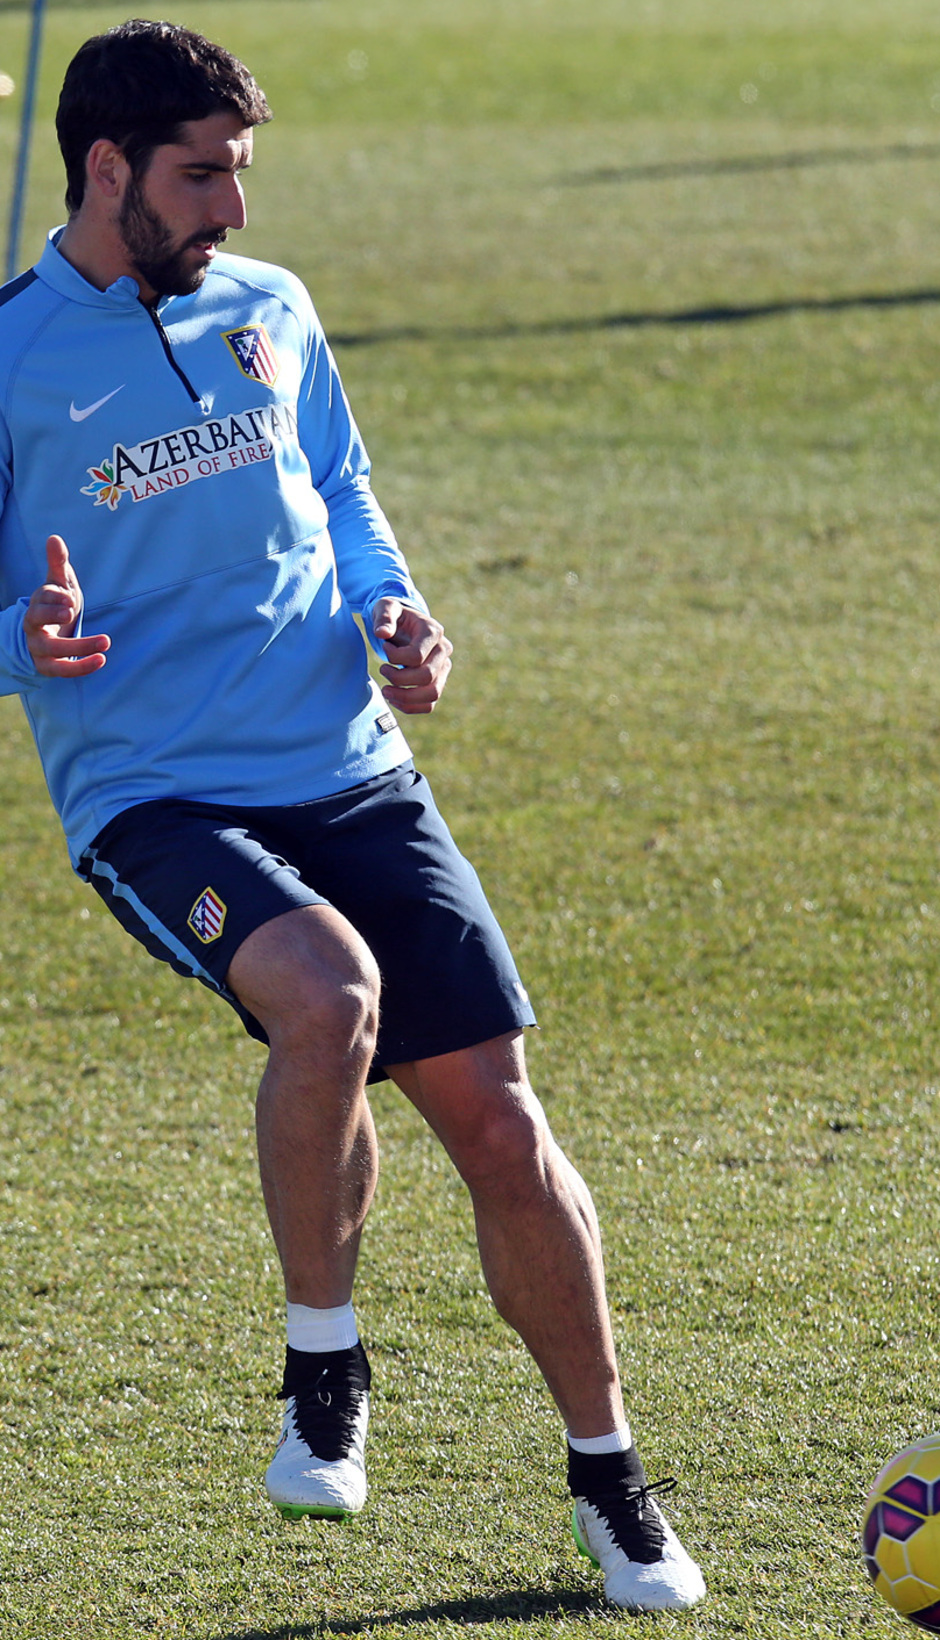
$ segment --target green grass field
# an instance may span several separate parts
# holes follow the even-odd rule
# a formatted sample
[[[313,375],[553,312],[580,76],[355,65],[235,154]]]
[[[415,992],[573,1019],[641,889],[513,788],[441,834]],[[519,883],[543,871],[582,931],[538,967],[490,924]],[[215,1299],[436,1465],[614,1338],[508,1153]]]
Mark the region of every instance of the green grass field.
[[[709,1578],[709,1602],[683,1619],[618,1616],[568,1536],[560,1429],[536,1373],[487,1304],[463,1191],[418,1120],[389,1086],[374,1095],[385,1169],[364,1246],[357,1308],[376,1374],[369,1509],[346,1527],[282,1523],[260,1485],[278,1423],[282,1293],[255,1179],[251,1101],[263,1058],[222,1005],[148,962],[71,874],[16,701],[0,701],[3,819],[0,829],[0,1267],[0,1634],[22,1640],[309,1640],[322,1636],[576,1636],[592,1628],[639,1636],[886,1637],[904,1628],[870,1593],[856,1538],[867,1484],[892,1450],[940,1425],[938,1104],[940,657],[937,525],[940,296],[940,12],[926,0],[578,0],[187,0],[169,14],[221,39],[251,62],[278,116],[259,136],[243,250],[291,264],[312,287],[373,456],[376,488],[458,656],[445,704],[410,737],[459,839],[479,866],[542,1018],[530,1061],[554,1127],[592,1185],[605,1226],[610,1292],[633,1423],[652,1474],[680,1476],[670,1514]],[[133,7],[50,6],[23,266],[63,211],[51,120],[63,67],[80,41]],[[0,69],[22,79],[27,11],[0,4]],[[9,179],[21,93],[0,104],[0,175]]]

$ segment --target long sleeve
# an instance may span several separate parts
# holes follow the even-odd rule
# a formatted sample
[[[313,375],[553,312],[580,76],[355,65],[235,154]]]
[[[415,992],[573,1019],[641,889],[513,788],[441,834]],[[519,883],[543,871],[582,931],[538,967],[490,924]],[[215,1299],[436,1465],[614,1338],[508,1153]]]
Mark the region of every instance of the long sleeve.
[[[39,678],[26,645],[23,627],[23,618],[28,602],[24,597],[7,608],[0,610],[0,695],[21,693],[38,685]]]
[[[329,509],[329,527],[337,564],[340,589],[351,608],[361,617],[371,637],[371,611],[379,598],[391,595],[427,613],[427,606],[414,581],[388,521],[372,491],[369,479],[370,463],[341,382],[337,367],[315,314],[311,308],[310,351],[299,401],[299,437],[310,466],[314,484]]]
[[[36,686],[40,681],[26,645],[23,628],[23,617],[29,601],[14,584],[11,564],[3,562],[4,548],[0,545],[0,695],[21,693]],[[5,419],[0,415],[0,515],[9,501],[12,484],[12,443]],[[4,532],[8,551],[10,547],[9,532]]]

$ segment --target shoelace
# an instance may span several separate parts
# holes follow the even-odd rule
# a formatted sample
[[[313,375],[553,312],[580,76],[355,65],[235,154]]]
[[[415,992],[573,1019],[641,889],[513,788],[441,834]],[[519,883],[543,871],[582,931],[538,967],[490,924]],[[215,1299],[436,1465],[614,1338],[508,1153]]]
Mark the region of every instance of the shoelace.
[[[334,1462],[346,1455],[355,1435],[356,1424],[364,1388],[340,1380],[331,1383],[329,1369],[324,1368],[313,1383],[294,1392],[293,1422],[302,1439],[314,1455],[328,1462]]]
[[[657,1515],[645,1510],[646,1500],[654,1494],[662,1495],[675,1489],[677,1484],[676,1478],[665,1478],[655,1482],[636,1487],[626,1486],[610,1492],[585,1494],[585,1501],[592,1506],[607,1524],[615,1541],[629,1560],[642,1564],[652,1564],[661,1558],[665,1540],[661,1522]]]

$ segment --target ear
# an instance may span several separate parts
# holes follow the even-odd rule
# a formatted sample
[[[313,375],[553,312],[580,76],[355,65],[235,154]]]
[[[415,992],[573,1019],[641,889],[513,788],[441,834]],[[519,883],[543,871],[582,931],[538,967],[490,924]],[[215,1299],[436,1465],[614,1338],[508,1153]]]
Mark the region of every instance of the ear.
[[[86,157],[86,187],[103,199],[116,200],[122,196],[130,170],[122,150],[109,139],[101,138],[94,142]]]

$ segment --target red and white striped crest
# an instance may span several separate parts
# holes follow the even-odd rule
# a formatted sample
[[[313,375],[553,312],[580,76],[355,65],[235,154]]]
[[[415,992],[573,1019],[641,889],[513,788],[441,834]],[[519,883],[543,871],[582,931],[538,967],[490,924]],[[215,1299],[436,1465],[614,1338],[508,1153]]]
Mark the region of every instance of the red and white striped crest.
[[[280,364],[272,343],[263,324],[253,324],[222,334],[243,374],[270,387],[274,385],[280,370]]]
[[[211,887],[207,887],[196,901],[188,918],[188,924],[201,942],[207,944],[219,938],[223,930],[227,907]]]

